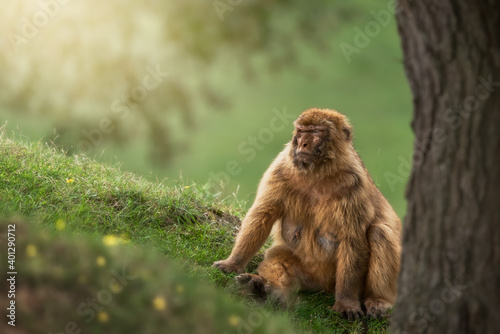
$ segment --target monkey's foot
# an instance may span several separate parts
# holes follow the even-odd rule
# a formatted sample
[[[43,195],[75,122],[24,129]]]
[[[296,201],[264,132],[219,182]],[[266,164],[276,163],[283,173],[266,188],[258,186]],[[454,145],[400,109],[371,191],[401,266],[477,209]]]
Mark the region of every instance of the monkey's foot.
[[[356,300],[337,300],[334,305],[330,308],[334,311],[339,313],[345,318],[349,320],[357,320],[361,318],[364,314],[361,308],[360,302]]]
[[[236,279],[241,285],[246,285],[252,294],[260,298],[264,299],[266,298],[270,288],[270,285],[268,281],[262,277],[258,275],[246,273],[245,274],[241,274],[236,277]]]
[[[364,302],[367,312],[367,316],[374,318],[379,318],[383,317],[387,314],[389,309],[391,308],[392,304],[382,299],[373,298],[369,298]]]

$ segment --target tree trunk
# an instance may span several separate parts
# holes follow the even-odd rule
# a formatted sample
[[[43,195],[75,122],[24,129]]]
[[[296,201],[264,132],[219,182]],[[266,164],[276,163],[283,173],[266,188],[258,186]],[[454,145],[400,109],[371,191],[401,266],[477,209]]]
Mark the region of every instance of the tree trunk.
[[[415,137],[413,168],[407,191],[408,209],[404,225],[402,266],[399,281],[398,298],[392,318],[392,333],[500,333],[500,3],[494,0],[400,0],[397,9],[397,21],[404,54],[404,64],[413,94],[414,114],[412,125]]]

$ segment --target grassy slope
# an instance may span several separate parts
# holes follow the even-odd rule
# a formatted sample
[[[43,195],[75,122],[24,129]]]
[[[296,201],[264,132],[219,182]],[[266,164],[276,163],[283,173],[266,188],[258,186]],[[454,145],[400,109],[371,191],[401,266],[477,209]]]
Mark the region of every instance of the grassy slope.
[[[241,209],[229,206],[213,198],[199,185],[161,184],[151,183],[131,174],[122,172],[119,168],[104,166],[80,156],[69,158],[41,143],[21,143],[6,138],[0,134],[0,217],[19,215],[39,222],[45,228],[57,233],[56,223],[59,219],[65,222],[65,229],[77,234],[118,235],[131,240],[133,244],[157,249],[168,256],[179,259],[192,275],[206,279],[231,291],[236,290],[231,276],[225,275],[210,267],[213,261],[227,257],[230,251],[239,220],[244,214]],[[326,307],[334,302],[333,298],[323,293],[300,294],[300,301],[296,308],[289,313],[297,328],[317,333],[376,333],[385,332],[388,324],[387,320],[375,320],[365,319],[351,323],[340,318]],[[262,256],[261,252],[249,266],[252,271]]]

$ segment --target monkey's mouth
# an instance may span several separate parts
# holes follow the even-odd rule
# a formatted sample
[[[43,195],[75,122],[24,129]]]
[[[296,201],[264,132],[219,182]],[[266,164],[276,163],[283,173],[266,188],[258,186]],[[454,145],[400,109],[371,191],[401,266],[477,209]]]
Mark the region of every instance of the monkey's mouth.
[[[303,151],[299,152],[295,152],[294,156],[294,160],[307,161],[311,160],[313,158],[313,154],[309,152],[306,152]]]
[[[295,153],[294,157],[298,159],[311,160],[315,160],[319,158],[323,157],[323,153],[321,150],[317,149],[315,151],[309,152],[305,151],[301,151],[295,152]]]
[[[312,153],[303,151],[298,151],[300,152],[296,152],[296,156],[305,156],[307,157],[312,156]]]

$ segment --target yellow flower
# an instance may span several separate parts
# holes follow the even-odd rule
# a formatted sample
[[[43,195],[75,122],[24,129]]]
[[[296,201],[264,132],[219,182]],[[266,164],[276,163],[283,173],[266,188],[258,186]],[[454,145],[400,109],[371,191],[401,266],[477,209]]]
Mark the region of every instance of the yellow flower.
[[[37,255],[37,249],[33,244],[32,246],[31,244],[26,247],[26,252],[29,257],[33,257]]]
[[[108,235],[102,238],[103,243],[107,246],[114,246],[120,244],[125,244],[129,242],[130,240],[124,235],[123,235],[119,237],[112,235]]]
[[[108,286],[111,291],[112,292],[116,294],[116,293],[120,293],[123,289],[123,286],[120,284],[116,282],[114,282]]]
[[[105,266],[106,262],[106,259],[102,256],[98,256],[96,259],[96,261],[97,265],[101,267]]]
[[[113,235],[108,235],[104,237],[103,236],[102,242],[107,246],[114,246],[118,244],[119,242],[118,238]]]
[[[67,184],[69,184],[75,182],[75,180],[71,178],[70,179],[66,179]]]
[[[97,314],[97,318],[99,322],[104,323],[108,322],[109,320],[109,316],[107,312],[103,311]]]
[[[158,296],[153,300],[153,305],[156,310],[163,310],[166,308],[167,304],[166,300],[162,297]]]
[[[191,187],[190,186],[186,186],[183,188],[187,189]]]
[[[61,219],[60,219],[56,221],[55,226],[58,231],[61,231],[65,229],[66,225],[65,221]]]
[[[228,322],[231,326],[236,327],[240,323],[240,319],[237,315],[233,315],[228,318]]]
[[[184,290],[184,286],[182,285],[177,285],[176,290],[178,293],[182,293]]]

